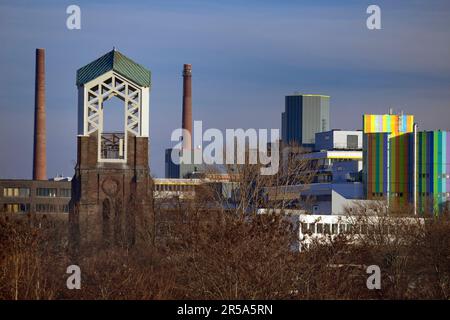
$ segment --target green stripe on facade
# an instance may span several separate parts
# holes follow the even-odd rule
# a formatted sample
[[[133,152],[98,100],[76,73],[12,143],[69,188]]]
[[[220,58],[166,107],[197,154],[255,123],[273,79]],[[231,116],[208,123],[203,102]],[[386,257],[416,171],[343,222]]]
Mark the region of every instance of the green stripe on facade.
[[[442,174],[448,173],[446,169],[446,165],[448,160],[447,157],[447,132],[443,131],[445,132],[442,132],[442,140],[441,138],[442,144],[442,165],[441,169]],[[446,183],[446,179],[442,178],[441,184],[442,186],[442,192],[445,193],[447,192]]]
[[[387,190],[384,190],[384,173],[386,168],[385,167],[384,159],[385,145],[384,134],[380,134],[379,140],[380,138],[380,144],[379,157],[378,157],[380,164],[380,174],[379,179],[380,177],[380,184],[379,182],[380,188],[380,192],[384,193]]]
[[[396,146],[395,139],[392,139],[390,136],[389,138],[390,144],[389,148],[390,160],[390,167],[389,174],[390,178],[389,183],[389,190],[391,195],[394,190],[393,189],[395,177],[395,170],[396,168],[395,163],[396,159],[395,150]]]

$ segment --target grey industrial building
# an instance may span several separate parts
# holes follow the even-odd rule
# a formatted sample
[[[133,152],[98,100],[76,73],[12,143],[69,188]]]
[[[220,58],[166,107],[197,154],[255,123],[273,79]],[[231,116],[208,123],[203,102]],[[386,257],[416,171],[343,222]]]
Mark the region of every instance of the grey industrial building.
[[[325,95],[307,94],[294,94],[285,96],[285,110],[282,114],[282,139],[285,144],[294,143],[306,147],[313,147],[315,143],[315,134],[319,132],[330,131],[330,105],[329,103],[330,97]]]

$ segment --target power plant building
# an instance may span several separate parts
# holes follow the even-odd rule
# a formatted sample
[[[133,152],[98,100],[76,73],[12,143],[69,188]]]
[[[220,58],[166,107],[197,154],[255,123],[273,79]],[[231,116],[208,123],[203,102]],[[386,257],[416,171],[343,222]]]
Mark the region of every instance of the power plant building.
[[[329,101],[330,97],[325,95],[305,94],[293,94],[285,97],[285,109],[282,115],[282,139],[285,144],[295,143],[305,147],[313,147],[315,143],[315,134],[319,132],[330,131],[330,106]]]
[[[364,165],[363,176],[366,198],[371,199],[386,199],[392,207],[404,208],[408,204],[413,205],[415,213],[429,212],[438,213],[450,208],[450,143],[449,132],[441,131],[432,131],[418,132],[414,123],[414,115],[395,115],[389,114],[387,115],[363,115],[364,139],[363,161]]]
[[[409,133],[413,133],[414,116],[410,115],[396,115],[392,114],[378,115],[371,115],[365,114],[363,118],[364,145],[363,156],[364,170],[363,179],[365,183],[366,193],[368,199],[377,199],[389,196],[395,198],[398,204],[406,204],[412,192],[410,181],[413,163],[410,154],[412,154],[413,142]]]

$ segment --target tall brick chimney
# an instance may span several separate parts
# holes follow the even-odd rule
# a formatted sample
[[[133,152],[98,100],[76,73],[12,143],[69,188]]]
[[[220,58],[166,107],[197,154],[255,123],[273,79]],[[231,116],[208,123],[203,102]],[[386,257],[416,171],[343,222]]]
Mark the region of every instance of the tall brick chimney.
[[[47,180],[46,167],[46,124],[45,101],[45,50],[39,47],[36,51],[35,89],[35,106],[34,137],[33,160],[33,180]]]
[[[183,137],[183,148],[188,150],[192,149],[192,84],[191,80],[192,76],[192,64],[184,64],[183,75],[183,100],[182,123],[182,128],[186,130],[190,133],[190,137]]]

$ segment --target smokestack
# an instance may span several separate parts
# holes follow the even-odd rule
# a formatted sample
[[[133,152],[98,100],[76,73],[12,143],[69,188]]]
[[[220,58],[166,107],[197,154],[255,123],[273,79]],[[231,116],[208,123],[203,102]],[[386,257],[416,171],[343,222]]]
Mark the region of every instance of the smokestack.
[[[39,47],[36,51],[35,89],[35,110],[34,133],[33,163],[33,180],[47,180],[46,169],[46,124],[45,101],[45,50]]]
[[[184,64],[183,75],[183,100],[182,123],[182,129],[187,130],[190,134],[190,136],[183,136],[183,149],[192,149],[192,84],[191,80],[192,76],[192,68],[191,64]]]

